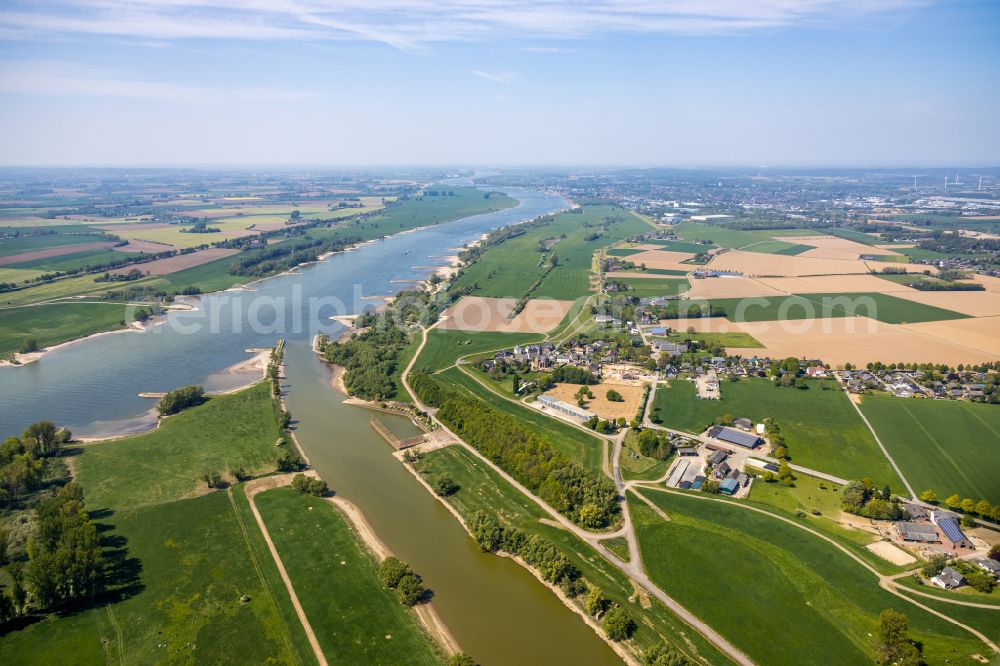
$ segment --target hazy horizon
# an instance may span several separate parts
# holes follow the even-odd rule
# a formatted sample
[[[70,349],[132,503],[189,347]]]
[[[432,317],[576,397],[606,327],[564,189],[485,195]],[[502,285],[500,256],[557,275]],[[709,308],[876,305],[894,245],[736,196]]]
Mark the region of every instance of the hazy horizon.
[[[1000,163],[1000,125],[994,119],[1000,104],[999,4],[975,0],[948,3],[919,0],[766,0],[701,4],[673,0],[626,3],[597,0],[573,6],[563,0],[495,5],[479,0],[285,1],[110,0],[93,6],[70,0],[37,3],[15,0],[0,11],[0,116],[5,128],[0,144],[0,162],[13,166],[374,168],[384,166],[571,168],[977,168]]]

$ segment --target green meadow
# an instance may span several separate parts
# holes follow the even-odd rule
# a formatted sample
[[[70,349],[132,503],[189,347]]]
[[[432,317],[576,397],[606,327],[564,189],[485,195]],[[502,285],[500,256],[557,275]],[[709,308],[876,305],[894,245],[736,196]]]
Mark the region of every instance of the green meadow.
[[[300,494],[288,487],[259,493],[254,499],[324,654],[331,663],[358,664],[441,664],[443,659],[433,642],[422,630],[412,610],[399,603],[394,592],[381,585],[374,556],[366,550],[341,512],[327,500]]]
[[[967,632],[912,605],[880,588],[876,576],[834,546],[803,530],[766,515],[746,510],[726,501],[713,501],[702,496],[652,491],[640,491],[671,517],[667,522],[642,503],[631,503],[643,560],[653,581],[759,663],[796,665],[805,663],[846,664],[872,663],[876,646],[874,636],[880,613],[888,607],[907,615],[911,635],[922,643],[924,658],[929,663],[975,663],[973,657],[988,648]]]
[[[128,307],[119,303],[90,303],[69,302],[5,309],[0,309],[0,357],[17,351],[25,339],[34,336],[40,348],[100,332],[117,328],[129,317]]]
[[[490,248],[478,261],[465,268],[454,284],[455,289],[472,288],[472,294],[478,296],[519,298],[525,296],[534,284],[539,283],[530,296],[537,298],[547,297],[562,300],[574,300],[589,293],[593,252],[650,229],[646,222],[624,210],[613,206],[584,207],[580,212],[568,212],[557,214],[549,224],[533,229]],[[556,241],[547,254],[539,251],[540,243],[548,240]],[[555,254],[559,263],[548,271],[547,257]],[[606,220],[612,220],[596,238],[592,238],[602,227]]]
[[[886,323],[899,324],[967,318],[967,315],[885,294],[872,292],[868,293],[825,293],[771,297],[715,299],[710,304],[724,307],[728,320],[740,322],[755,322],[855,316],[866,316]]]
[[[870,475],[879,485],[888,484],[895,490],[902,491],[903,486],[845,395],[833,380],[807,380],[808,390],[774,386],[769,379],[751,379],[734,382],[723,382],[721,386],[721,400],[697,400],[694,382],[673,380],[669,387],[657,386],[654,406],[660,409],[659,415],[665,426],[699,434],[719,416],[748,417],[756,423],[769,416],[776,421],[785,437],[792,463],[847,479],[858,479]]]
[[[615,282],[624,284],[628,286],[627,296],[650,297],[672,295],[677,295],[689,289],[691,284],[685,279],[628,278],[609,278]]]
[[[532,342],[540,342],[543,338],[543,334],[522,333],[473,332],[436,328],[427,331],[427,341],[414,366],[414,370],[419,371],[435,372],[453,365],[459,357],[512,347],[516,345]]]
[[[678,236],[689,241],[706,241],[724,248],[741,249],[752,252],[786,254],[798,254],[812,248],[805,245],[770,239],[770,231],[752,232],[733,229],[706,224],[690,222],[679,225],[676,230]]]
[[[864,395],[861,408],[904,475],[918,493],[928,489],[933,489],[942,500],[954,494],[977,501],[984,498],[994,504],[1000,503],[1000,485],[997,481],[997,471],[1000,467],[1000,410],[995,406],[962,401],[902,399],[880,394]]]

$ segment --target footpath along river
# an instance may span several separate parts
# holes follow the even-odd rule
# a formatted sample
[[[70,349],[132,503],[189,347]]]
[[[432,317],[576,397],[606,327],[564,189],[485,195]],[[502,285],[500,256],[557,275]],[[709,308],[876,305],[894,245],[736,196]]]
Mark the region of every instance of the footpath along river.
[[[137,396],[141,392],[164,391],[195,382],[219,391],[246,383],[247,376],[226,371],[249,356],[244,349],[270,347],[278,337],[285,338],[288,406],[298,424],[298,438],[314,466],[336,492],[358,505],[383,541],[425,578],[439,613],[463,648],[482,664],[550,664],[601,665],[621,663],[608,646],[527,572],[509,560],[479,552],[457,521],[391,456],[391,449],[369,426],[370,411],[341,403],[343,397],[330,386],[330,372],[310,351],[310,341],[318,331],[336,335],[342,326],[329,320],[330,315],[354,313],[373,303],[371,296],[387,295],[428,274],[424,266],[447,263],[441,257],[490,230],[563,208],[564,200],[538,191],[508,190],[522,205],[508,210],[472,217],[384,239],[253,286],[253,290],[224,292],[195,299],[196,311],[170,313],[166,322],[143,332],[96,336],[62,348],[25,367],[0,367],[0,437],[16,433],[32,422],[45,418],[71,428],[78,437],[137,431],[152,426],[154,401]],[[417,433],[416,428],[402,417],[379,415],[401,437]],[[315,298],[328,299],[325,304],[310,303]]]

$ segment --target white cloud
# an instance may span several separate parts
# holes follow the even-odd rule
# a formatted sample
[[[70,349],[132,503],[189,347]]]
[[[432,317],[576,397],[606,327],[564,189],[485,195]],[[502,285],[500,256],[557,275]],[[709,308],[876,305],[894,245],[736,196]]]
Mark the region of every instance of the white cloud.
[[[517,74],[512,72],[490,72],[478,69],[470,70],[470,74],[477,77],[502,84],[512,84],[517,77]]]
[[[834,25],[923,4],[930,0],[634,0],[513,0],[499,4],[492,0],[131,0],[8,0],[0,14],[0,34],[26,39],[69,34],[126,36],[137,39],[213,38],[258,40],[345,39],[379,41],[401,48],[411,48],[432,42],[545,37],[566,38],[623,33],[671,34],[728,34],[809,24]],[[553,52],[557,47],[528,47],[524,50]]]
[[[278,103],[308,100],[318,95],[310,92],[264,88],[204,88],[178,85],[170,83],[118,78],[114,73],[98,69],[81,67],[74,63],[59,61],[31,61],[8,60],[0,62],[0,94],[40,95],[62,97],[105,97],[148,100],[184,104],[203,104],[221,102],[248,103]]]

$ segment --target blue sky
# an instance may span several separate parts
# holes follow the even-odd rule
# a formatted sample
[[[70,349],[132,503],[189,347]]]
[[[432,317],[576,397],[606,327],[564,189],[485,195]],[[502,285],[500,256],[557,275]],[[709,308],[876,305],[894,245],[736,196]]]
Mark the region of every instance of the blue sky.
[[[9,164],[589,165],[996,166],[1000,159],[1000,3],[987,1],[853,0],[637,0],[514,0],[8,0],[0,10],[0,163]]]

